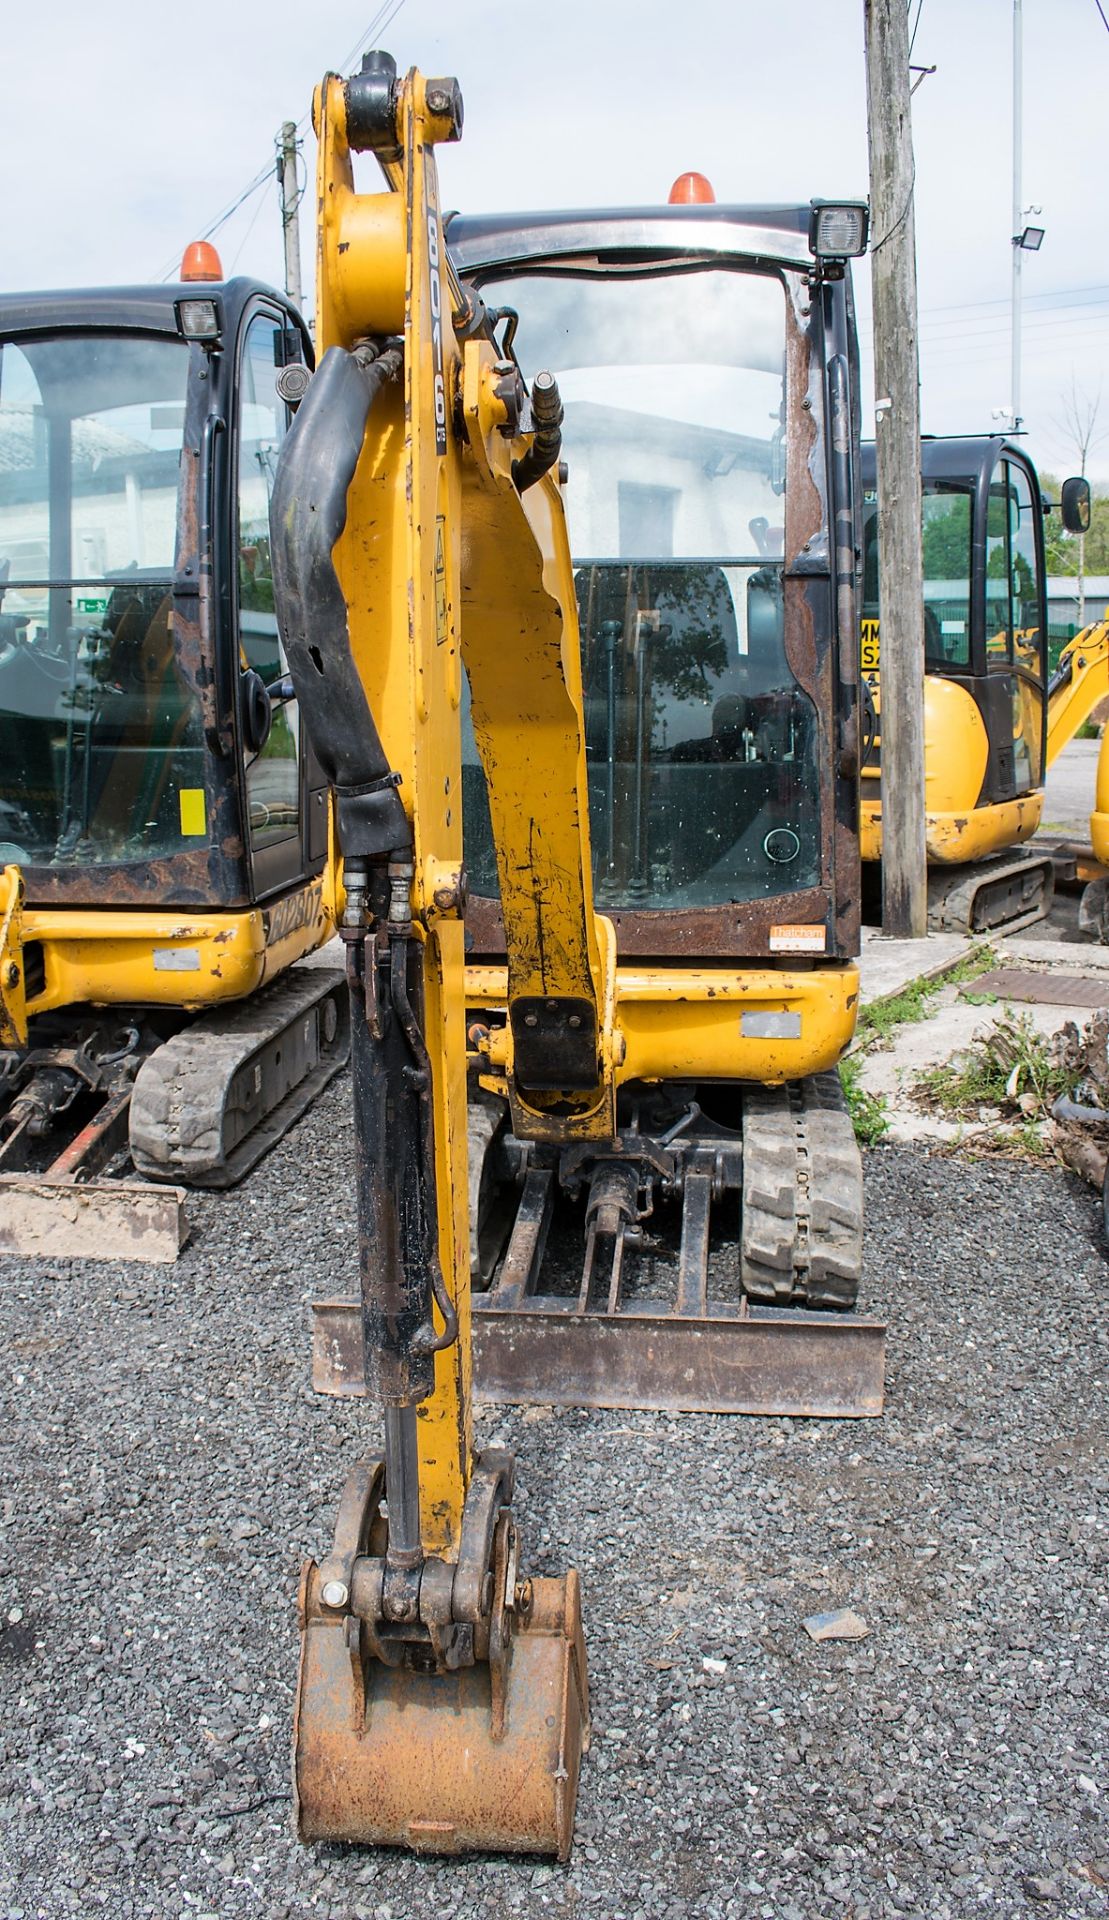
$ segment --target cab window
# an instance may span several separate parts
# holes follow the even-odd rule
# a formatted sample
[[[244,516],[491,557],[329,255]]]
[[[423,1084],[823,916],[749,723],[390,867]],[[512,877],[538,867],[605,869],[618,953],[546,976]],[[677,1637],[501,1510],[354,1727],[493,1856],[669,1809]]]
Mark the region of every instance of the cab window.
[[[255,669],[270,686],[286,672],[286,664],[278,636],[270,552],[269,503],[279,450],[287,428],[287,409],[275,386],[284,348],[284,331],[275,317],[262,314],[251,320],[245,340],[240,375],[238,455],[238,606],[240,665]],[[249,762],[246,772],[250,839],[255,850],[300,834],[299,716],[294,702],[275,703],[271,733],[264,749]]]
[[[1026,471],[1015,462],[1004,461],[990,489],[987,522],[986,577],[986,650],[988,666],[995,668],[1014,666],[1041,679],[1043,672],[1039,582],[1035,522],[1036,509]]]
[[[970,588],[971,494],[967,489],[944,486],[926,487],[923,498],[923,557],[925,652],[928,660],[943,666],[970,667]]]

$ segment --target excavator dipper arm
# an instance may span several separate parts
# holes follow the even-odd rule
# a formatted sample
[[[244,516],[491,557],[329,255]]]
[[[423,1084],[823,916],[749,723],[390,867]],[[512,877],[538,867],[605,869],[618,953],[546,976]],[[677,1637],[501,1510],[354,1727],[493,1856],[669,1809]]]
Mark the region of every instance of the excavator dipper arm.
[[[518,1135],[570,1141],[609,1137],[614,1113],[614,939],[593,911],[575,593],[556,477],[558,389],[540,376],[531,395],[449,270],[441,237],[433,146],[462,129],[457,84],[397,74],[387,56],[373,55],[350,82],[327,76],[315,99],[320,155],[319,344],[323,358],[282,450],[271,510],[276,605],[303,720],[333,787],[351,1014],[363,1348],[367,1386],[382,1410],[384,1451],[350,1473],[330,1555],[305,1567],[295,1757],[298,1824],[302,1838],[401,1844],[438,1852],[470,1848],[567,1853],[589,1710],[577,1578],[526,1580],[511,1512],[513,1460],[498,1449],[472,1454],[460,707],[464,657],[498,852],[510,976],[508,1025],[474,1036],[486,1083],[508,1097]],[[355,192],[350,150],[376,151],[386,179],[382,194]]]

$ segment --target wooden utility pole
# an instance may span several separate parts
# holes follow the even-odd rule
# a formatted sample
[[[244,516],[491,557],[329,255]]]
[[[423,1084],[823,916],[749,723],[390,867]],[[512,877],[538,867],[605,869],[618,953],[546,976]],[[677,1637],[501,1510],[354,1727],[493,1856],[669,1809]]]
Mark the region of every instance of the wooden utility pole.
[[[884,933],[900,938],[921,937],[928,929],[924,791],[924,633],[919,383],[908,28],[907,0],[864,0],[870,170],[879,552],[882,868]]]
[[[292,302],[299,308],[302,303],[302,294],[299,226],[299,192],[297,180],[295,123],[286,121],[282,125],[277,141],[278,153],[277,170],[281,193],[285,262],[285,290]]]

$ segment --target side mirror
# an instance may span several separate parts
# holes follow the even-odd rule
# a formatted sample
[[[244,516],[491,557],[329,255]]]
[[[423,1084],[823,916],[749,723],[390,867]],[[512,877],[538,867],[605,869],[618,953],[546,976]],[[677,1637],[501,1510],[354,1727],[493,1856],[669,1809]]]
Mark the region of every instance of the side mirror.
[[[1060,510],[1064,528],[1068,533],[1077,534],[1088,532],[1091,522],[1091,492],[1089,482],[1085,477],[1075,476],[1064,480],[1061,491]]]
[[[263,678],[255,670],[248,668],[241,672],[239,682],[239,712],[241,733],[244,751],[255,757],[262,752],[268,740],[272,724],[273,712],[270,696]]]

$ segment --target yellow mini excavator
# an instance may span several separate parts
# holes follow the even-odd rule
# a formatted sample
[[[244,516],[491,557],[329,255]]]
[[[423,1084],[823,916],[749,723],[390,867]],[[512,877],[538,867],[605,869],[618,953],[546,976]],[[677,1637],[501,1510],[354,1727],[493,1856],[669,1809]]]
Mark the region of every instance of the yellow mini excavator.
[[[1022,449],[998,436],[977,438],[924,438],[922,445],[925,672],[925,785],[930,925],[936,929],[1013,931],[1046,915],[1051,903],[1055,871],[1050,851],[1020,851],[1042,822],[1045,771],[1106,691],[1104,639],[1080,634],[1064,653],[1060,672],[1049,684],[1043,522],[1046,511],[1034,465]],[[874,446],[863,445],[864,539],[861,668],[873,708],[863,759],[861,830],[867,916],[880,919],[881,772],[877,501]],[[1077,476],[1064,483],[1059,506],[1069,532],[1089,524],[1089,484]]]
[[[244,279],[223,282],[213,248],[189,249],[180,285],[10,296],[0,299],[0,1177],[0,1246],[19,1247],[13,1175],[55,1189],[127,1163],[160,1180],[219,1186],[241,1175],[343,1063],[349,1048],[342,971],[288,969],[333,931],[326,881],[326,782],[303,735],[278,644],[269,561],[268,494],[282,438],[312,362],[305,325],[280,294]]]
[[[320,360],[278,461],[271,512],[276,614],[304,726],[334,793],[337,901],[350,993],[361,1295],[318,1314],[317,1379],[332,1390],[368,1392],[381,1411],[384,1446],[350,1471],[329,1554],[305,1567],[295,1741],[296,1818],[304,1839],[567,1853],[588,1707],[577,1578],[527,1579],[511,1511],[512,1457],[471,1448],[471,1354],[489,1391],[605,1402],[878,1413],[883,1330],[851,1315],[860,1269],[861,1168],[834,1068],[853,1031],[858,994],[858,775],[854,348],[847,261],[866,244],[863,207],[706,208],[453,222],[444,245],[434,148],[462,130],[457,83],[407,74],[376,52],[348,82],[329,74],[317,94]],[[384,190],[357,190],[353,155],[379,161]]]
[[[463,673],[461,794],[467,878],[466,993],[472,1035],[469,1172],[477,1368],[485,1397],[809,1413],[878,1410],[881,1330],[841,1314],[855,1301],[861,1262],[861,1170],[835,1067],[853,1031],[858,994],[857,653],[844,624],[855,603],[856,368],[848,257],[865,244],[865,207],[819,202],[802,207],[732,207],[703,202],[636,210],[451,218],[447,246],[464,286],[461,313],[480,302],[508,374],[555,376],[563,396],[571,575],[555,594],[566,617],[577,616],[594,896],[614,929],[617,1014],[616,1134],[602,1146],[524,1136],[514,1099],[498,1096],[480,1070],[479,1044],[503,1045],[513,972],[500,869],[505,828],[486,799],[488,718]],[[323,1391],[361,1391],[360,1317],[353,1301],[317,1303],[315,1381]],[[510,678],[508,651],[497,691],[513,718],[512,751],[533,757],[527,662]],[[477,618],[487,584],[470,570],[464,583]],[[357,242],[352,236],[335,271],[349,276]],[[338,189],[323,175],[320,204],[332,206]]]

